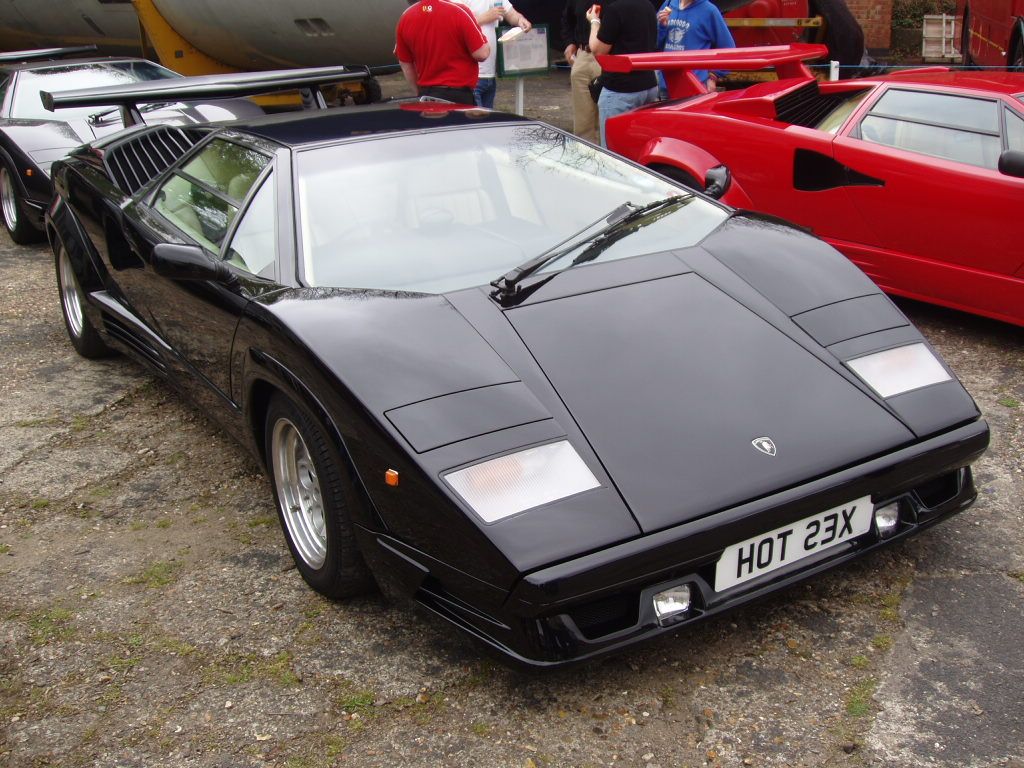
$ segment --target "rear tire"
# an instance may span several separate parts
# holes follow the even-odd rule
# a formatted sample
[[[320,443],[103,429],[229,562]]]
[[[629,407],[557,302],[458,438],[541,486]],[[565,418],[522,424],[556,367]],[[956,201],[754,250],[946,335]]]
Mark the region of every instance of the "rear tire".
[[[353,100],[355,104],[360,105],[371,104],[380,102],[383,97],[381,85],[375,77],[370,77],[364,83],[363,90],[356,95]]]
[[[0,163],[0,209],[4,225],[12,240],[17,244],[25,245],[39,242],[44,234],[32,224],[22,210],[22,200],[13,172],[6,163]]]
[[[1012,48],[1008,71],[1017,72],[1024,72],[1024,22],[1018,21],[1017,25],[1015,41]]]
[[[104,341],[84,311],[85,301],[83,293],[66,249],[58,239],[55,243],[55,263],[58,288],[62,312],[69,339],[80,356],[89,359],[96,359],[110,356],[114,353]]]
[[[357,595],[372,590],[373,580],[358,550],[352,522],[347,508],[341,471],[341,460],[320,423],[279,392],[270,399],[265,422],[265,453],[281,526],[298,571],[310,587],[328,598],[339,599]]]
[[[825,21],[825,43],[828,47],[830,58],[839,61],[843,67],[856,67],[863,64],[866,57],[863,29],[848,7],[845,0],[815,0],[811,5],[811,14],[821,15]],[[845,79],[857,75],[853,69],[840,70],[840,78]]]
[[[967,67],[975,66],[970,53],[970,46],[971,36],[970,25],[971,21],[970,17],[969,6],[965,6],[961,26],[961,42],[960,40],[962,59],[962,66]]]

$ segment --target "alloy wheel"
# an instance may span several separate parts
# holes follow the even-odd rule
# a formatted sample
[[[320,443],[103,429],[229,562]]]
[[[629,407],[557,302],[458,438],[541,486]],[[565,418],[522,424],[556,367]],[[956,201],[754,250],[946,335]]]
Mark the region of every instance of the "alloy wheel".
[[[77,338],[81,336],[83,331],[83,314],[80,288],[69,258],[65,249],[61,246],[58,257],[61,295],[62,303],[70,332]],[[6,201],[4,205],[6,216]]]
[[[16,229],[18,224],[18,211],[17,196],[14,187],[14,183],[9,171],[5,166],[0,166],[0,208],[2,211],[4,222],[8,230],[12,231]]]
[[[298,428],[289,419],[281,418],[274,424],[271,444],[274,478],[283,517],[289,536],[301,558],[311,568],[320,569],[326,560],[327,548],[326,522],[320,486],[313,460]]]

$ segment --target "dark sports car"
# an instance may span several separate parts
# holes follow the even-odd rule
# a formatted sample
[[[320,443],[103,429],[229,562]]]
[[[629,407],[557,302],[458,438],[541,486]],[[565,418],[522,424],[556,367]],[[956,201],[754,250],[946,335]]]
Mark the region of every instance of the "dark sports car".
[[[178,74],[150,61],[133,58],[68,58],[95,51],[95,46],[71,47],[0,53],[0,208],[4,225],[14,242],[27,243],[42,239],[43,212],[54,194],[49,176],[51,164],[85,141],[123,129],[125,123],[118,109],[101,111],[86,107],[65,111],[58,118],[42,108],[40,90],[67,89],[181,78]],[[184,124],[254,116],[263,112],[254,104],[244,100],[215,104],[151,104],[144,107],[148,121]]]
[[[544,667],[595,656],[699,621],[920,531],[973,503],[971,466],[988,444],[988,428],[968,394],[918,331],[860,271],[825,243],[776,219],[734,211],[549,126],[512,115],[430,101],[405,102],[273,116],[221,126],[147,127],[93,141],[53,167],[58,195],[46,218],[71,343],[86,357],[124,350],[187,393],[261,459],[270,475],[285,537],[303,579],[325,596],[344,598],[378,583],[387,595],[412,598],[511,660]],[[153,100],[155,85],[48,96],[55,107]],[[210,92],[232,93],[223,79],[204,78]]]
[[[847,256],[886,291],[1024,326],[1024,256],[1016,214],[1024,195],[1024,74],[1001,72],[951,72],[941,67],[903,71],[883,76],[819,83],[801,61],[822,57],[824,46],[796,46],[601,57],[605,69],[663,69],[671,82],[671,100],[611,119],[606,131],[609,148],[693,186],[704,184],[707,169],[727,167],[732,179],[723,199],[733,205],[775,215],[808,227]],[[774,65],[780,79],[733,91],[709,93],[689,75],[691,69],[748,69]]]

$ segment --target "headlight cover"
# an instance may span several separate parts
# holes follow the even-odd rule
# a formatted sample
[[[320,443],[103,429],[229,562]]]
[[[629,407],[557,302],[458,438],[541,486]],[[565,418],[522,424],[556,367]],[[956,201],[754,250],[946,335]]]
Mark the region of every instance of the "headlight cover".
[[[523,450],[455,471],[443,476],[445,480],[485,523],[493,523],[526,510],[600,486],[600,484],[569,442],[564,440]]]
[[[29,152],[29,155],[38,168],[49,178],[51,174],[50,171],[53,163],[57,160],[62,159],[67,156],[69,148],[59,148],[57,149],[44,149]]]
[[[847,361],[847,365],[882,398],[887,398],[929,385],[951,380],[951,376],[924,343],[916,343],[886,350]]]

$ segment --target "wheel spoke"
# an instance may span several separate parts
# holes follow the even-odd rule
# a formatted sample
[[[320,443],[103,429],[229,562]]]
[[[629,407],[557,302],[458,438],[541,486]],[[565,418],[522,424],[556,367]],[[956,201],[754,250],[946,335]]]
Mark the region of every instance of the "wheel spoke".
[[[83,331],[84,324],[80,290],[76,277],[65,249],[60,247],[58,254],[60,281],[61,300],[70,333],[76,338],[80,337]]]
[[[4,219],[5,226],[12,232],[17,228],[18,222],[18,212],[17,199],[13,181],[7,167],[0,167],[0,206]]]
[[[298,428],[286,418],[281,418],[273,425],[271,451],[275,483],[278,490],[279,500],[288,534],[298,554],[309,567],[316,569],[321,567],[326,560],[327,546],[327,531],[320,487],[312,458]]]

